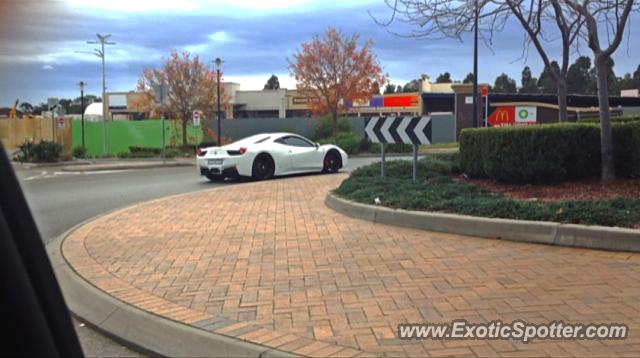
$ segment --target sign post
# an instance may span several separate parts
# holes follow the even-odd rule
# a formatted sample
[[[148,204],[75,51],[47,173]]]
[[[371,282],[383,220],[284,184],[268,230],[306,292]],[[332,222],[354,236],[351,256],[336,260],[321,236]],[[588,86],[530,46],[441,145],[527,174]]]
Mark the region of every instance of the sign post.
[[[385,178],[385,150],[386,145],[385,143],[381,143],[381,168],[380,166],[381,177]]]
[[[64,139],[65,119],[65,113],[64,108],[59,106],[57,113],[56,120],[58,129],[61,131],[61,144],[63,148],[63,153],[64,151]]]
[[[417,180],[417,176],[418,156],[418,146],[417,144],[413,144],[413,177],[412,175],[413,181],[416,181]]]
[[[488,86],[482,86],[481,89],[481,94],[483,98],[484,96],[485,102],[485,107],[484,126],[487,127],[488,125],[488,100],[489,90]]]
[[[193,122],[192,124],[195,130],[196,148],[198,147],[198,130],[200,129],[201,125],[201,111],[200,111],[197,110],[193,112],[192,120]]]
[[[194,111],[193,112],[192,118],[193,122],[193,127],[198,128],[200,127],[201,122],[200,111],[196,111],[198,110]]]
[[[166,140],[165,114],[164,107],[167,98],[168,90],[168,84],[162,83],[153,87],[156,102],[159,103],[162,108],[161,118],[162,144],[162,156],[163,164],[167,163],[166,162],[166,153],[165,155]]]
[[[51,115],[52,125],[52,132],[51,130],[52,136],[52,141],[56,143],[56,131],[55,126],[56,128],[55,120],[55,116],[54,112],[57,107],[59,106],[58,102],[58,98],[48,98],[47,101],[47,106],[49,111]]]
[[[367,137],[372,142],[381,144],[381,176],[384,177],[385,147],[387,143],[401,143],[413,145],[413,181],[417,180],[418,148],[420,144],[432,144],[432,123],[430,115],[422,117],[372,117],[365,121],[365,133]]]

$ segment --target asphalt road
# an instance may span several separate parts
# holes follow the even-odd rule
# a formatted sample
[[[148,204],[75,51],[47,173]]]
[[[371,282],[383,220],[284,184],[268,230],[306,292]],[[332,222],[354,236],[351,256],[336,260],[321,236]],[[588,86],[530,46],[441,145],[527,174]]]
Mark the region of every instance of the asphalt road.
[[[19,179],[24,193],[42,237],[45,243],[77,224],[101,214],[136,203],[176,194],[189,192],[227,185],[235,185],[235,180],[222,183],[212,183],[197,174],[195,167],[160,168],[137,170],[86,173],[62,172],[60,167],[30,167],[17,164],[14,168]],[[86,356],[113,356],[124,357],[140,355],[90,328],[80,321],[73,320]],[[361,166],[376,162],[379,158],[351,158],[348,165],[344,170],[349,171]],[[388,160],[411,159],[410,158],[388,158]]]

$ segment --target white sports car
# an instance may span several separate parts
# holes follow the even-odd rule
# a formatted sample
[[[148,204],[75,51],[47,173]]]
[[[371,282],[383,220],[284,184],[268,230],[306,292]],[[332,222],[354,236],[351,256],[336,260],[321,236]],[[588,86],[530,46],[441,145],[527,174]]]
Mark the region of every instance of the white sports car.
[[[221,147],[198,148],[197,153],[197,164],[200,174],[212,181],[218,181],[228,177],[251,177],[258,180],[270,179],[275,176],[313,172],[333,173],[347,165],[348,156],[346,152],[334,145],[319,145],[302,136],[290,133],[266,133],[252,136]]]

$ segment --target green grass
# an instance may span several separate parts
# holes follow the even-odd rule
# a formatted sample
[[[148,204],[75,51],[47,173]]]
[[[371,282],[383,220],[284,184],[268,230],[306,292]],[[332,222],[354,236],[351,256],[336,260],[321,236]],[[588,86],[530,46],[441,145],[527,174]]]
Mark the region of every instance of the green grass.
[[[141,120],[139,121],[110,121],[106,123],[107,133],[108,152],[111,157],[129,151],[130,146],[161,148],[162,144],[162,125],[160,120]],[[85,121],[85,144],[87,151],[86,155],[90,157],[103,155],[103,123]],[[165,121],[166,137],[166,145],[182,145],[181,128],[180,123],[174,126],[172,122],[170,120]],[[74,120],[72,126],[73,148],[80,146],[82,142],[81,137],[81,124],[80,120]],[[190,125],[187,128],[187,136],[191,144],[198,142],[203,138],[202,130],[194,128]]]
[[[386,163],[386,179],[379,176],[379,163],[357,169],[334,191],[338,196],[366,204],[373,204],[376,196],[382,201],[382,205],[394,208],[443,212],[486,217],[582,224],[611,226],[634,227],[640,223],[640,199],[619,199],[591,201],[536,202],[510,199],[500,194],[487,191],[473,185],[454,181],[449,174],[457,170],[456,154],[434,154],[419,160],[418,181],[412,181],[412,164],[408,161],[390,161]]]

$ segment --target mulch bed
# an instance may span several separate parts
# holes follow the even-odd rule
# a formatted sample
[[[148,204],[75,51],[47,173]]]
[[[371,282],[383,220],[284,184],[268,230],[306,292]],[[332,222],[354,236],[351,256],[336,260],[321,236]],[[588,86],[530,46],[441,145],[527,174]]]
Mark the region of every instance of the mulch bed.
[[[557,201],[580,200],[596,200],[620,198],[621,197],[627,198],[640,199],[640,178],[630,179],[626,178],[622,179],[617,179],[609,183],[605,184],[596,179],[592,179],[544,185],[518,184],[509,184],[501,183],[488,179],[472,179],[459,176],[453,179],[478,186],[486,190],[499,193],[511,198],[523,200]]]

